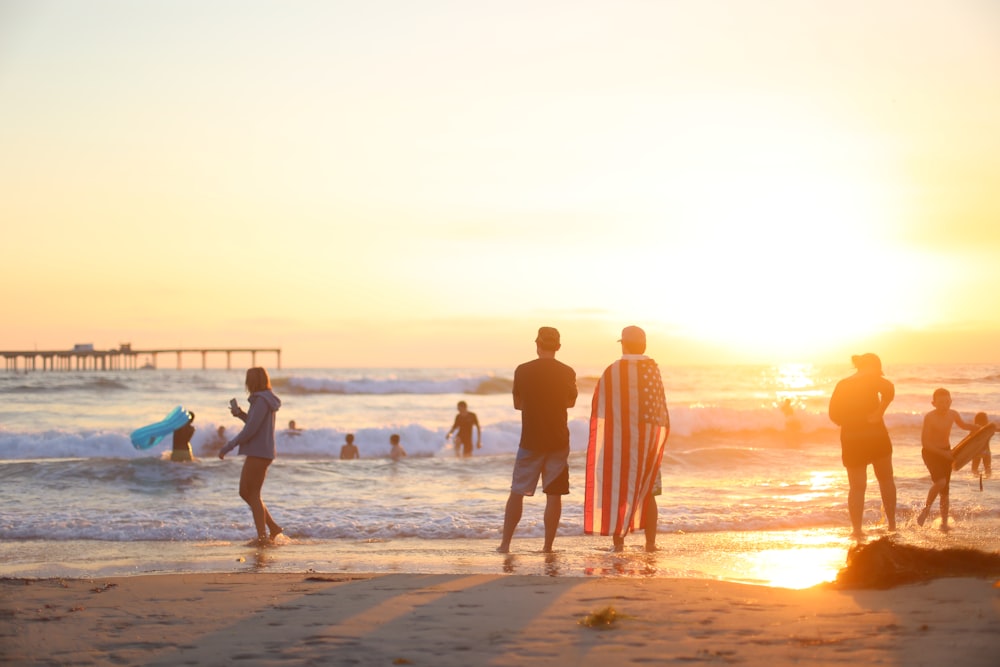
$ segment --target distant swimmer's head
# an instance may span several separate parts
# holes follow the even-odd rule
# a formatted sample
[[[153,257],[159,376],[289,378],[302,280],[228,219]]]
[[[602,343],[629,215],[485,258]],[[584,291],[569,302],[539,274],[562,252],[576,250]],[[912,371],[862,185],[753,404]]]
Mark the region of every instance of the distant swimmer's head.
[[[390,443],[393,445],[398,445],[400,442],[400,436],[397,434],[392,434],[390,437]]]
[[[873,372],[879,375],[883,375],[881,360],[876,354],[869,353],[852,356],[852,363],[855,368],[860,371],[868,371]]]
[[[934,391],[932,398],[932,405],[938,408],[947,408],[951,406],[952,400],[950,392],[944,388],[939,388]]]
[[[984,426],[989,423],[989,419],[987,413],[983,412],[977,412],[974,417],[974,424],[980,426]]]
[[[643,354],[646,349],[646,334],[642,328],[633,325],[623,328],[619,341],[622,345],[623,352],[627,354]]]
[[[347,444],[353,444],[355,437],[353,433],[349,433],[345,435],[345,440]]]
[[[540,327],[535,342],[542,349],[548,351],[555,351],[559,350],[561,346],[560,339],[560,334],[558,330],[552,327]]]
[[[457,409],[461,412],[462,412],[466,411],[468,406],[467,405],[466,401],[462,400],[464,401],[459,401],[457,404]]]

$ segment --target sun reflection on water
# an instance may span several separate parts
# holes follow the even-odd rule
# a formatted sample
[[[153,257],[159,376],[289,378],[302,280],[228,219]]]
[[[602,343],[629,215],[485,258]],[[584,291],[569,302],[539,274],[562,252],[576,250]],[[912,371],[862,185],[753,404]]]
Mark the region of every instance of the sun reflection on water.
[[[835,581],[838,572],[844,565],[845,553],[843,548],[829,547],[800,547],[792,549],[774,549],[742,554],[746,567],[745,574],[749,580],[763,582],[769,586],[794,589],[808,588],[826,582]]]

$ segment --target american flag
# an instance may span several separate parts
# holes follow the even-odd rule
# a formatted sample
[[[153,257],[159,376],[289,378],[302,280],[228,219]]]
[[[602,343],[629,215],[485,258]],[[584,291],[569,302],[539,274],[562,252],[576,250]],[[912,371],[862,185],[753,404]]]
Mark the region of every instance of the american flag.
[[[629,355],[611,364],[601,376],[593,397],[587,457],[584,514],[584,529],[587,534],[613,535],[622,537],[631,531],[643,528],[645,523],[645,500],[657,481],[665,442],[669,432],[669,417],[660,371],[655,361],[647,357]]]

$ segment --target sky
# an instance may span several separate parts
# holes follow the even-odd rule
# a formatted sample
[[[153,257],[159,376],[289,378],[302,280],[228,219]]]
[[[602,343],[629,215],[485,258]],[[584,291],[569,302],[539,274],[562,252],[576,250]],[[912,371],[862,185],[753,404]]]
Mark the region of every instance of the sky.
[[[761,363],[846,361],[854,353],[873,350],[891,362],[1000,362],[1000,4],[989,0],[779,1],[428,1],[0,0],[0,305],[0,350],[63,350],[78,342],[113,347],[280,347],[286,367],[502,367],[532,358],[537,326],[556,326],[563,334],[562,359],[594,366],[617,357],[619,330],[632,323],[647,329],[650,354],[663,363]]]

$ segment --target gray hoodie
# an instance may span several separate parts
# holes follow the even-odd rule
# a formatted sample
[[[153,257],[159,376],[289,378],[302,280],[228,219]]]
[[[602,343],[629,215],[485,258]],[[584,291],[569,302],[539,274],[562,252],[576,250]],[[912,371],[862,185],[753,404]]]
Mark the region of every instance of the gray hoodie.
[[[226,454],[239,445],[239,455],[252,456],[270,459],[276,458],[275,432],[276,412],[280,408],[281,400],[269,389],[250,394],[249,400],[250,406],[248,414],[241,409],[236,416],[245,422],[244,428],[222,448],[220,454]]]

